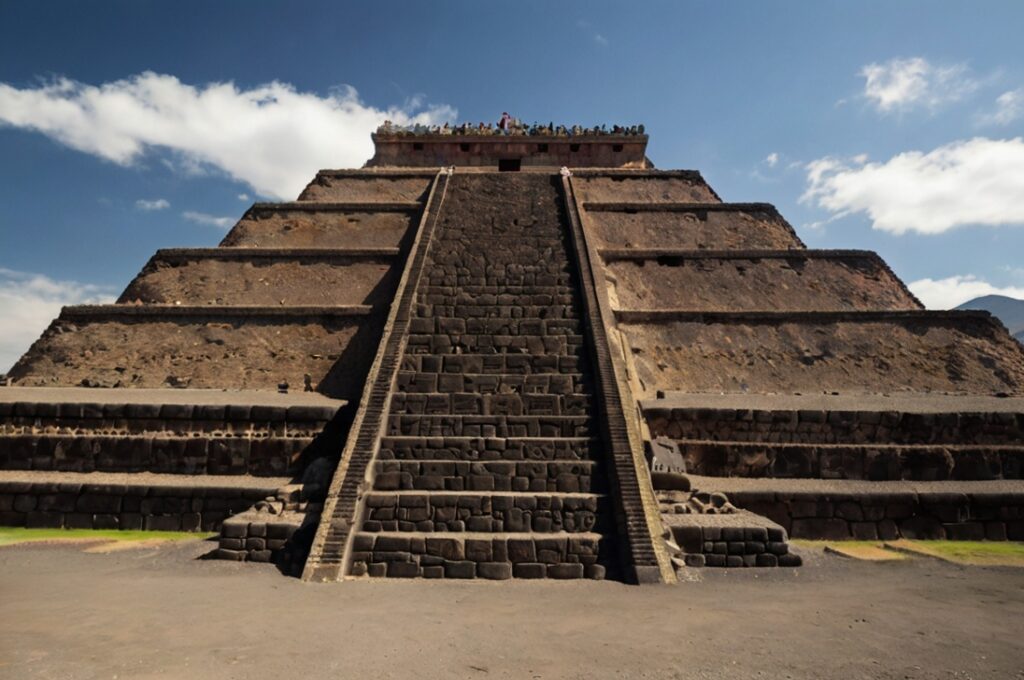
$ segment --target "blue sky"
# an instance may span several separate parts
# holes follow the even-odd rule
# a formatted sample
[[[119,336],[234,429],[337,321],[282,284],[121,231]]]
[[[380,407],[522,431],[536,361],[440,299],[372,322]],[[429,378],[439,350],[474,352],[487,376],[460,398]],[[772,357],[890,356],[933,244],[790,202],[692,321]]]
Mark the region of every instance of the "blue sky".
[[[64,303],[101,300],[117,294],[158,247],[214,245],[253,200],[292,198],[320,166],[359,166],[370,154],[368,133],[381,119],[494,121],[505,109],[523,119],[587,124],[644,122],[651,136],[649,155],[659,168],[698,168],[726,201],[771,201],[791,220],[810,247],[876,249],[931,307],[949,306],[991,291],[1024,297],[1024,55],[1020,45],[1024,2],[910,2],[483,2],[37,2],[0,4],[0,372],[20,354]]]

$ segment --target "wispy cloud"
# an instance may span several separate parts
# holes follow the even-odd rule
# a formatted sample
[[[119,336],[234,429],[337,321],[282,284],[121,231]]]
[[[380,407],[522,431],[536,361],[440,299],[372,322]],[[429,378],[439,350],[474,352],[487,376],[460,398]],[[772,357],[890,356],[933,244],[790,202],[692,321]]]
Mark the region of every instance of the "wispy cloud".
[[[978,124],[986,126],[1007,126],[1024,116],[1024,87],[1014,90],[1003,92],[996,100],[994,109],[989,112],[980,114],[978,118]]]
[[[238,200],[243,202],[251,200],[250,199],[250,195],[246,193],[241,193],[237,195]]]
[[[770,168],[774,168],[778,164],[780,157],[777,152],[771,152],[762,162]]]
[[[1020,138],[1001,140],[976,138],[945,145],[928,152],[912,151],[901,153],[882,163],[871,163],[863,156],[847,159],[825,157],[806,164],[807,188],[799,201],[821,207],[833,214],[825,223],[853,213],[864,212],[872,219],[874,229],[900,234],[910,231],[925,234],[937,234],[966,225],[1024,225],[1024,141]]]
[[[927,278],[911,282],[907,285],[928,309],[951,309],[975,298],[987,295],[1002,295],[1024,300],[1024,287],[997,287],[972,275],[958,275],[938,280]]]
[[[945,104],[963,99],[979,88],[980,82],[972,76],[967,64],[934,65],[921,56],[907,59],[893,59],[883,63],[872,63],[863,67],[859,73],[865,80],[863,96],[882,114],[907,111],[919,107],[935,109]]]
[[[577,20],[577,27],[586,34],[588,35],[593,42],[602,47],[606,47],[609,45],[609,41],[603,34],[596,30],[590,22],[583,19]]]
[[[237,220],[231,217],[220,217],[201,212],[191,211],[184,211],[181,216],[187,220],[198,224],[226,229],[231,227]]]
[[[64,305],[74,304],[111,302],[114,298],[113,290],[107,287],[65,280],[56,280],[43,275],[0,268],[0,319],[4,319],[0,326],[0,372],[6,372],[40,335]]]
[[[171,154],[164,160],[177,172],[192,173],[213,167],[250,186],[255,192],[280,199],[294,198],[320,167],[358,167],[373,154],[369,133],[386,119],[402,124],[415,123],[431,124],[456,118],[456,110],[444,105],[424,107],[422,99],[414,97],[407,106],[382,109],[365,104],[352,87],[338,87],[325,96],[296,90],[292,85],[276,81],[246,90],[228,82],[189,86],[173,76],[146,72],[135,76],[96,86],[62,78],[37,87],[20,89],[0,82],[0,124],[39,132],[67,146],[125,166],[137,164],[147,151],[160,150]]]
[[[166,209],[170,207],[170,203],[164,199],[148,200],[140,199],[135,202],[136,209],[147,211],[157,211]]]

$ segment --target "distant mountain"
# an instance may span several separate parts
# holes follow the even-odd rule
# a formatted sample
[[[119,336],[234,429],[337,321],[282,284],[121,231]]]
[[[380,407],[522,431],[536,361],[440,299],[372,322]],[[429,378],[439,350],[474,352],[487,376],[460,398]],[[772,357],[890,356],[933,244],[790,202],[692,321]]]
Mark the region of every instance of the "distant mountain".
[[[955,309],[967,309],[988,311],[999,318],[1014,336],[1024,343],[1024,300],[998,295],[987,295],[968,301]]]

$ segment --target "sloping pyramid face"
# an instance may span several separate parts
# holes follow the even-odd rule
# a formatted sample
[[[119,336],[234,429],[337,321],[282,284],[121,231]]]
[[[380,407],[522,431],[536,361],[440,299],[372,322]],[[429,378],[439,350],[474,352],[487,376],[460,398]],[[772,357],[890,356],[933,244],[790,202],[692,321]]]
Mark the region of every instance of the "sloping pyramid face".
[[[217,248],[159,250],[114,305],[67,308],[8,375],[13,386],[0,389],[0,499],[3,524],[222,529],[220,558],[275,560],[315,581],[348,577],[613,578],[643,582],[673,579],[663,526],[695,563],[764,566],[785,563],[785,532],[804,537],[907,536],[1023,538],[1024,349],[989,314],[926,311],[874,252],[808,250],[772,205],[724,203],[696,172],[650,170],[643,162],[643,144],[617,167],[560,169],[549,164],[574,153],[563,138],[540,142],[446,138],[429,160],[455,169],[438,169],[416,155],[430,140],[378,140],[378,158],[409,166],[320,172],[295,203],[254,204]],[[695,524],[680,512],[678,493],[652,485],[644,442],[674,440],[695,483],[769,519],[744,527]],[[615,141],[597,138],[586,158],[615,159]],[[99,484],[90,474],[128,472],[123,485]],[[58,503],[48,500],[62,484],[78,484]],[[871,480],[901,481],[918,486],[874,488]]]

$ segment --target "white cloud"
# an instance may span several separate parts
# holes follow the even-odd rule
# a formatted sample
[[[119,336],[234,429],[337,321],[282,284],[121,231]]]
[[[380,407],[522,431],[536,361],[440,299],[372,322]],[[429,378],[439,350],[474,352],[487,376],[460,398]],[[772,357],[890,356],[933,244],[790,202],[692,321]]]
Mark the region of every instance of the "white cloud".
[[[927,278],[909,283],[908,287],[921,301],[928,309],[951,309],[975,298],[987,295],[1001,295],[1020,299],[1024,299],[1024,287],[997,287],[972,275],[959,275],[937,280]]]
[[[763,162],[769,167],[774,168],[778,163],[780,158],[778,152],[772,152],[765,158]]]
[[[181,216],[187,220],[198,224],[226,229],[232,226],[237,220],[231,217],[220,217],[201,212],[189,211],[184,211]]]
[[[1024,88],[1005,92],[996,99],[996,106],[992,112],[979,115],[978,120],[979,124],[984,125],[1004,126],[1024,117]]]
[[[251,200],[249,194],[245,193],[241,193],[237,195],[238,200],[243,202]]]
[[[860,75],[865,79],[864,96],[882,113],[908,110],[921,106],[934,109],[944,104],[962,99],[976,90],[980,83],[970,76],[969,68],[963,63],[949,66],[937,66],[920,57],[905,59],[893,59],[884,63],[871,63],[861,68]]]
[[[135,202],[136,209],[147,211],[157,211],[166,209],[170,207],[170,203],[164,199],[148,200],[140,199]]]
[[[112,290],[107,287],[68,281],[55,280],[43,275],[0,268],[0,319],[4,319],[0,326],[0,372],[6,372],[41,334],[64,305],[75,304],[113,302]]]
[[[0,124],[36,131],[70,147],[126,166],[138,163],[148,149],[171,151],[170,166],[187,173],[213,167],[252,187],[257,193],[281,199],[293,199],[320,168],[358,167],[373,155],[370,133],[387,118],[399,124],[415,123],[430,124],[455,118],[457,111],[445,105],[422,108],[422,99],[414,98],[403,107],[380,109],[362,103],[353,87],[338,87],[325,96],[298,91],[291,85],[277,81],[243,90],[231,82],[192,86],[182,83],[174,76],[147,72],[97,86],[61,78],[38,87],[21,89],[0,83]]]
[[[937,234],[962,225],[1024,225],[1024,141],[1020,138],[1002,140],[976,138],[944,145],[926,153],[915,151],[901,153],[882,163],[869,163],[866,157],[847,159],[827,157],[813,161],[806,166],[808,187],[799,201],[817,205],[833,213],[832,220],[861,211],[873,220],[873,228],[897,234],[913,231],[924,234]]]

